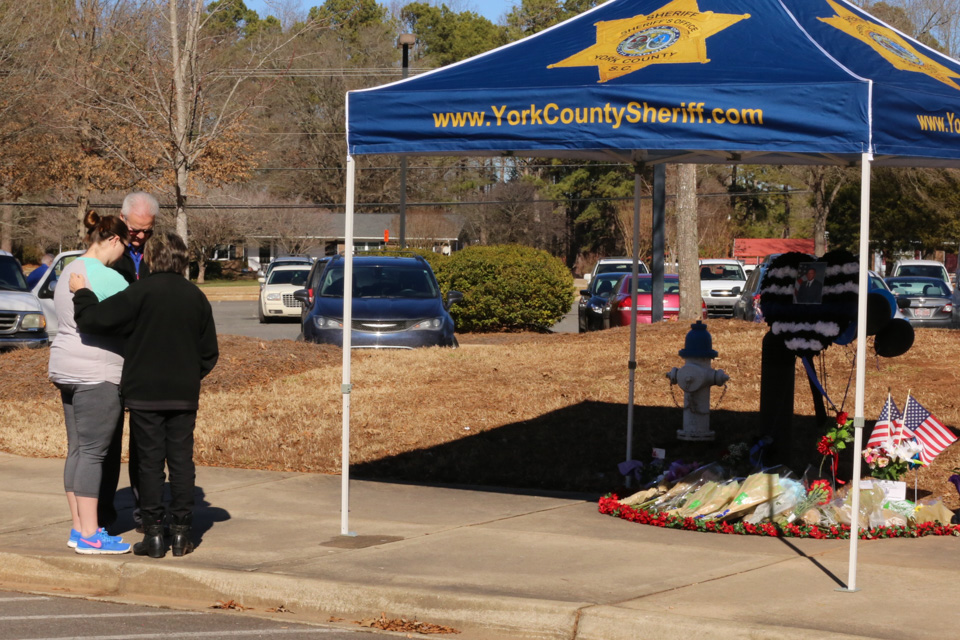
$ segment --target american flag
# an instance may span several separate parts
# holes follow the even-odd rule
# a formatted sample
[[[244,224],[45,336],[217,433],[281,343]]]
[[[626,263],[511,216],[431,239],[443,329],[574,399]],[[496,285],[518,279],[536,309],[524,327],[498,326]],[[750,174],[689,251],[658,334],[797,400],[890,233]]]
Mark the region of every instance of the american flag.
[[[902,415],[889,394],[887,400],[883,408],[871,434],[865,446],[868,448],[885,447],[889,448],[889,444],[898,433],[900,429],[900,422]]]
[[[906,403],[903,423],[923,446],[920,456],[921,461],[928,464],[941,452],[952,443],[957,440],[956,436],[918,402],[912,395],[908,395]]]

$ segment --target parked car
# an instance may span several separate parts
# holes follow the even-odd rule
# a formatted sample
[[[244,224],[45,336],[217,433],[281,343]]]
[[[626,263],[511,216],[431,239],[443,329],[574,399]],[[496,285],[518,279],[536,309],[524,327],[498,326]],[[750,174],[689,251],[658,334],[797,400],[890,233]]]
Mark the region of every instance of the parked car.
[[[359,348],[410,348],[430,346],[457,346],[454,322],[448,311],[451,305],[461,301],[464,295],[457,291],[449,291],[444,299],[430,265],[421,257],[358,256],[353,258],[353,293],[351,346]],[[343,346],[344,269],[345,263],[343,256],[334,256],[324,269],[312,306],[302,321],[302,338],[307,341]],[[306,289],[294,293],[298,300],[307,303]]]
[[[733,317],[734,306],[747,279],[742,266],[737,260],[729,259],[704,259],[699,261],[700,267],[700,279],[701,295],[707,306],[708,315],[712,317]]]
[[[306,282],[310,270],[310,266],[296,265],[281,265],[271,269],[261,286],[258,307],[258,318],[261,323],[265,323],[277,318],[301,317],[302,302],[294,296],[294,292],[302,290]]]
[[[83,254],[84,250],[75,250],[62,252],[56,256],[50,267],[33,287],[32,291],[39,301],[42,310],[45,316],[48,335],[51,342],[58,332],[58,321],[54,304],[53,295],[61,274],[66,267],[74,260]]]
[[[762,313],[759,306],[761,282],[771,262],[782,254],[778,253],[768,255],[761,264],[757,265],[749,274],[739,296],[735,300],[733,307],[733,317],[752,322],[762,322]],[[812,262],[816,259],[812,256],[806,255]]]
[[[49,339],[46,330],[46,321],[38,299],[28,288],[19,261],[9,252],[0,250],[0,350],[19,347],[41,347],[47,345]]]
[[[580,333],[588,331],[606,329],[610,328],[610,322],[611,298],[614,292],[619,289],[619,281],[626,276],[618,272],[600,273],[592,280],[587,288],[579,292],[581,296],[578,305],[578,320]]]
[[[279,266],[297,266],[304,265],[309,267],[313,265],[314,259],[308,256],[282,256],[274,258],[268,265],[260,267],[260,275],[258,279],[262,287],[268,277],[273,269]]]
[[[610,300],[611,307],[610,318],[610,326],[630,326],[631,317],[631,296],[632,276],[625,276],[620,280],[618,288]],[[652,324],[652,293],[653,279],[651,274],[638,275],[637,288],[638,292],[637,301],[637,324]],[[680,307],[680,294],[679,277],[675,275],[665,275],[664,280],[663,309],[664,315],[663,320],[678,320]],[[707,319],[707,307],[701,298],[702,319]]]
[[[633,263],[633,258],[629,257],[609,257],[602,258],[595,264],[591,273],[584,276],[585,281],[589,284],[593,278],[602,273],[617,272],[623,275],[632,273]],[[641,260],[638,265],[638,273],[643,274],[649,273],[647,266]]]
[[[328,256],[315,259],[311,268],[304,286],[306,293],[305,303],[301,305],[301,322],[313,305],[315,293],[320,283],[320,279],[327,264],[332,259]]]
[[[949,284],[950,278],[945,266],[940,262],[933,260],[906,259],[896,261],[889,277],[912,276],[929,277],[939,279]]]
[[[950,328],[954,324],[952,292],[948,283],[936,277],[902,276],[884,279],[898,300],[898,305],[909,322],[916,327],[935,327]]]

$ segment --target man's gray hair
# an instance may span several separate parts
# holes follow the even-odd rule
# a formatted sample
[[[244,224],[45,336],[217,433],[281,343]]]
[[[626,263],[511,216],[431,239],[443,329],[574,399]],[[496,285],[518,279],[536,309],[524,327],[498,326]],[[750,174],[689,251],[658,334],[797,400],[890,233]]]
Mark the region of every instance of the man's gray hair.
[[[145,192],[140,191],[130,193],[124,198],[121,209],[121,216],[126,220],[132,208],[136,205],[141,203],[147,206],[149,215],[155,218],[159,213],[159,203],[153,196]]]

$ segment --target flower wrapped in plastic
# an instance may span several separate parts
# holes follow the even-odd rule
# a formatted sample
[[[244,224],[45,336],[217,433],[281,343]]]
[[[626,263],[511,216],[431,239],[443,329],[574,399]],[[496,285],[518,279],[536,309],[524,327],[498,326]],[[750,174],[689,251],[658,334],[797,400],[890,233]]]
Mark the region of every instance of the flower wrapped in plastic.
[[[696,491],[709,482],[717,483],[726,479],[725,472],[722,466],[716,463],[712,463],[696,469],[677,481],[668,491],[654,500],[643,503],[641,507],[659,511],[666,511],[684,506]]]
[[[755,510],[744,518],[744,522],[756,525],[765,521],[773,521],[780,516],[793,510],[799,502],[803,499],[807,492],[802,482],[791,478],[782,477],[778,480],[783,491],[772,500],[757,506]]]
[[[759,472],[748,476],[740,487],[738,493],[730,503],[729,507],[714,516],[725,521],[737,520],[751,512],[759,505],[773,499],[782,493],[783,489],[779,482],[780,476],[776,473]]]

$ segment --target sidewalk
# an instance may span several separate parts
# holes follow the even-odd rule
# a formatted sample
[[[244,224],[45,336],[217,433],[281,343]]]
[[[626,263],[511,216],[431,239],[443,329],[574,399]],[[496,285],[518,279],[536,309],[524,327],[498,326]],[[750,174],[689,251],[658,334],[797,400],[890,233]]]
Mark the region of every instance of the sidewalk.
[[[352,620],[379,617],[415,619],[459,628],[463,639],[531,638],[588,640],[687,639],[699,633],[711,638],[814,639],[869,637],[893,639],[951,637],[957,633],[954,590],[960,566],[959,540],[949,538],[860,542],[857,594],[835,591],[847,575],[848,541],[783,540],[656,529],[597,514],[596,503],[579,499],[360,481],[351,483],[351,537],[340,537],[340,477],[199,467],[197,531],[203,537],[196,551],[185,557],[79,556],[65,546],[70,521],[62,491],[62,461],[27,459],[0,453],[0,587],[81,594],[202,609],[220,600],[235,600],[260,612],[281,605],[294,612],[283,618],[292,621],[325,621],[331,616]],[[132,527],[129,508],[123,511],[119,525]],[[139,537],[131,530],[125,536],[131,543]]]

